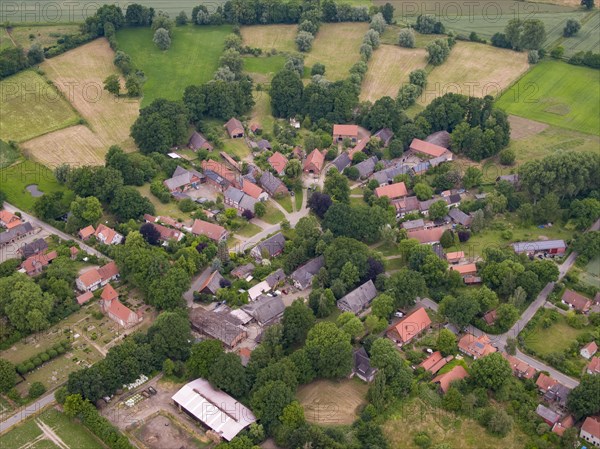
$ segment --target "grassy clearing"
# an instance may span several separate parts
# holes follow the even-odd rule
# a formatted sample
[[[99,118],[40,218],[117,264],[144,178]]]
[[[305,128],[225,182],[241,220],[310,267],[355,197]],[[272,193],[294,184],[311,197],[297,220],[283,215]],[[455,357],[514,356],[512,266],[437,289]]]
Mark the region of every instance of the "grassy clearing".
[[[266,91],[254,91],[253,96],[255,101],[255,105],[252,111],[251,118],[251,122],[260,124],[265,132],[270,133],[272,132],[275,119],[271,114],[270,97]]]
[[[36,199],[25,188],[32,184],[37,184],[39,190],[45,193],[49,193],[57,191],[64,191],[68,196],[73,196],[73,194],[57,182],[52,171],[46,167],[33,161],[27,160],[22,162],[0,170],[0,184],[4,193],[6,193],[8,202],[18,207],[27,211],[31,211]]]
[[[364,35],[368,29],[368,24],[364,23],[326,23],[321,26],[314,41],[312,49],[306,56],[305,62],[305,66],[312,67],[315,63],[319,62],[324,64],[326,68],[325,78],[334,81],[344,79],[349,75],[349,70],[352,65],[360,60],[359,49],[363,39]]]
[[[417,69],[423,69],[427,65],[426,54],[426,50],[417,48],[413,49],[402,48],[398,46],[388,45],[382,45],[374,53],[369,63],[369,69],[363,82],[360,97],[361,101],[374,101],[385,96],[396,98],[398,92],[403,83],[407,83],[409,79],[409,73]]]
[[[413,398],[401,403],[395,411],[390,412],[389,417],[383,426],[384,433],[390,443],[390,449],[418,449],[413,440],[416,434],[420,432],[426,432],[435,444],[444,442],[453,448],[470,449],[521,449],[526,436],[520,432],[517,427],[513,425],[513,429],[505,438],[499,438],[489,434],[473,419],[458,416],[442,409],[433,408],[419,399]]]
[[[151,194],[150,189],[150,184],[145,184],[142,186],[135,187],[141,194],[145,196],[151,201],[155,208],[156,216],[168,216],[176,219],[189,220],[190,216],[182,211],[178,208],[178,204],[172,201],[166,204],[160,202],[155,196]]]
[[[337,382],[326,380],[318,380],[306,385],[301,386],[297,393],[297,397],[303,407],[307,421],[323,425],[339,425],[350,424],[357,418],[359,409],[365,402],[368,385],[356,378],[348,380],[344,380]]]
[[[251,237],[259,232],[263,229],[258,226],[252,223],[247,222],[240,228],[234,233],[244,237]]]
[[[241,28],[241,32],[244,44],[253,47],[261,48],[264,52],[274,49],[285,52],[296,52],[295,39],[297,31],[297,25],[277,25],[265,25],[245,26]]]
[[[287,195],[283,197],[277,200],[277,201],[288,213],[292,213],[293,211],[292,198],[290,195]]]
[[[501,96],[497,102],[497,106],[513,114],[561,127],[596,135],[600,135],[600,71],[584,67],[573,66],[563,62],[553,61],[545,61],[537,65]]]
[[[38,425],[38,420],[50,427],[67,448],[103,449],[105,446],[83,426],[69,419],[67,416],[55,409],[50,409],[45,411],[35,418],[30,418],[22,424],[0,437],[0,447],[13,448],[27,447],[29,449],[42,449],[59,448],[43,432]]]
[[[38,26],[33,24],[32,24],[13,27],[10,31],[10,36],[17,45],[26,48],[28,48],[35,43],[39,44],[43,47],[47,47],[55,44],[60,36],[67,34],[75,34],[79,32],[79,25],[75,24],[46,25]]]
[[[79,121],[79,117],[69,104],[46,79],[30,69],[0,81],[0,90],[1,94],[0,103],[0,138],[7,141],[12,140],[19,142],[75,124]]]
[[[479,97],[487,95],[497,96],[528,69],[527,57],[526,53],[519,53],[482,44],[467,42],[457,42],[451,52],[447,61],[440,66],[434,67],[428,77],[426,89],[417,102],[422,105],[427,105],[434,99],[449,92],[454,92]]]
[[[18,150],[12,147],[7,143],[1,140],[0,141],[0,169],[4,168],[9,166],[18,160],[20,154]]]
[[[194,26],[191,25],[173,28],[172,45],[168,51],[160,51],[152,41],[153,33],[150,28],[131,28],[119,30],[117,36],[120,48],[131,56],[135,64],[144,71],[147,78],[144,88],[144,95],[142,106],[149,105],[155,98],[164,98],[172,100],[177,100],[181,99],[184,89],[190,85],[203,83],[211,79],[218,66],[218,61],[224,47],[225,36],[231,32],[231,26]]]
[[[405,261],[401,258],[395,258],[393,259],[389,259],[385,260],[385,265],[386,271],[398,270],[406,266]]]
[[[276,73],[283,69],[286,59],[283,55],[276,55],[278,56],[262,57],[248,57],[244,58],[244,71],[250,74],[256,82],[269,82]]]
[[[544,356],[552,353],[563,352],[569,348],[576,340],[578,336],[585,334],[591,330],[589,328],[575,329],[567,324],[564,316],[560,315],[558,319],[548,328],[544,328],[541,323],[544,320],[541,320],[534,332],[530,332],[527,336],[525,340],[526,345],[535,351],[539,354]]]
[[[277,207],[273,205],[271,201],[266,201],[266,214],[260,219],[270,224],[278,224],[282,222],[285,218],[284,214]]]
[[[112,62],[114,54],[105,39],[98,39],[54,58],[46,60],[41,66],[44,71],[85,120],[86,126],[80,125],[47,134],[24,143],[22,147],[28,156],[48,166],[54,166],[64,162],[74,165],[103,165],[105,153],[111,145],[118,145],[128,151],[136,149],[134,143],[129,135],[131,126],[139,114],[139,99],[118,98],[103,90],[103,82],[106,77],[117,72]]]
[[[243,159],[250,155],[250,150],[244,139],[231,139],[227,138],[223,140],[224,146],[224,151],[231,155],[239,157],[241,159]]]

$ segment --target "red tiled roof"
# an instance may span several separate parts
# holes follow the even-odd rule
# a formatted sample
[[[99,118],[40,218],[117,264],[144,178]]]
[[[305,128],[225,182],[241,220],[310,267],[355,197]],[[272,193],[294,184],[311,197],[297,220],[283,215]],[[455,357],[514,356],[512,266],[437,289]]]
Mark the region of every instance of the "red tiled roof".
[[[182,227],[182,223],[178,222],[178,221],[171,217],[165,216],[160,216],[157,218],[159,222],[164,224],[178,229]]]
[[[562,300],[566,303],[572,306],[576,310],[584,312],[588,311],[591,305],[591,300],[588,298],[574,291],[567,289],[562,296]]]
[[[566,430],[573,427],[575,423],[574,417],[571,415],[567,415],[567,416],[563,418],[560,422],[555,424],[552,429],[552,431],[560,436],[562,436]]]
[[[483,319],[486,323],[487,324],[491,326],[496,322],[497,318],[497,311],[494,309],[484,314]]]
[[[591,360],[586,369],[593,374],[600,374],[600,358],[593,356]]]
[[[196,219],[193,224],[192,229],[192,233],[196,235],[204,235],[213,240],[217,241],[221,239],[223,235],[226,231],[225,228],[219,225],[208,222],[198,219]]]
[[[404,318],[390,329],[394,337],[397,337],[403,343],[409,342],[416,336],[431,325],[431,321],[426,311],[422,306]]]
[[[449,151],[445,148],[416,138],[412,140],[410,146],[410,150],[424,154],[433,157],[438,157]]]
[[[117,299],[118,299],[118,294],[116,290],[109,284],[107,284],[104,288],[101,295],[101,299],[107,301],[111,301]]]
[[[95,269],[90,269],[82,274],[78,278],[82,284],[86,287],[88,287],[96,283],[101,282],[102,279],[99,273],[99,270]]]
[[[109,313],[115,316],[124,322],[127,323],[132,312],[132,311],[118,300],[113,300],[108,309]]]
[[[107,244],[111,244],[113,240],[117,234],[117,232],[113,229],[104,225],[105,224],[99,224],[94,234],[99,240],[102,234],[103,240]]]
[[[70,255],[73,256],[74,256],[79,253],[79,249],[77,247],[73,246],[74,247],[70,247]]]
[[[479,358],[495,352],[498,350],[490,344],[490,339],[485,334],[479,337],[475,337],[475,336],[467,332],[459,341],[458,346],[461,351],[473,357]]]
[[[375,194],[378,198],[386,196],[390,199],[394,199],[399,197],[403,197],[407,195],[407,190],[404,182],[400,182],[392,184],[376,188],[375,190]]]
[[[453,358],[452,356],[447,357],[443,357],[439,351],[436,351],[420,364],[419,366],[432,373],[435,374]]]
[[[582,426],[582,430],[597,438],[600,438],[600,417],[596,416],[587,417]]]
[[[558,381],[547,375],[541,372],[536,382],[537,387],[544,392],[548,390],[554,386],[558,383]]]
[[[445,374],[440,375],[436,377],[431,381],[434,383],[439,383],[441,389],[445,394],[449,388],[451,383],[458,380],[463,379],[469,376],[465,368],[461,365],[457,365]]]
[[[268,159],[268,161],[272,168],[280,175],[285,169],[288,163],[288,159],[284,155],[277,151],[271,155]]]
[[[462,259],[465,256],[463,251],[458,251],[456,252],[450,252],[446,254],[446,257],[448,261],[454,261]]]
[[[154,216],[149,214],[144,214],[143,218],[144,218],[145,221],[150,223],[154,223],[157,221],[157,217]]]
[[[23,223],[20,219],[16,219],[16,220],[11,221],[6,224],[6,228],[9,230],[18,226],[22,224]]]
[[[260,198],[259,197],[263,192],[263,190],[257,185],[249,181],[244,179],[242,187],[242,191],[247,194],[256,199]]]
[[[430,243],[439,242],[440,239],[446,228],[442,227],[437,227],[431,229],[417,230],[407,231],[408,238],[416,239],[421,243]]]
[[[98,269],[98,272],[101,277],[102,280],[107,280],[119,274],[119,270],[115,262],[111,261]]]
[[[86,292],[78,296],[77,297],[76,299],[79,305],[82,305],[86,303],[95,296],[92,294],[94,293],[87,291]]]
[[[304,164],[304,170],[313,170],[320,171],[323,167],[325,158],[322,152],[315,148],[307,157]]]
[[[56,251],[52,251],[45,254],[36,254],[28,258],[21,263],[21,268],[25,269],[27,274],[33,273],[42,268],[48,265],[51,261],[55,259],[58,255]]]
[[[79,231],[79,236],[84,240],[88,238],[95,233],[95,231],[94,227],[90,225],[84,228]]]
[[[358,125],[348,125],[337,124],[333,125],[333,134],[335,135],[354,136],[358,136]]]
[[[595,341],[592,341],[584,346],[582,349],[583,351],[584,349],[586,350],[592,355],[596,353],[598,351],[598,347]]]
[[[475,274],[477,271],[477,267],[475,263],[469,263],[471,264],[455,265],[450,266],[450,269],[456,271],[460,274],[462,275],[471,274]]]
[[[167,241],[172,239],[176,240],[180,239],[182,235],[180,231],[166,227],[157,223],[152,224],[160,234],[160,240]]]

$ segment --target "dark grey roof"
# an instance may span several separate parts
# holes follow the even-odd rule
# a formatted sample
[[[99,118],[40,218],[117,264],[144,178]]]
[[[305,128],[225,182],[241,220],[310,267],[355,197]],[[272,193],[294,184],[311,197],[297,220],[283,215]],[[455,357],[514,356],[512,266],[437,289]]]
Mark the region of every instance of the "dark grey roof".
[[[450,145],[451,139],[450,133],[444,130],[440,131],[430,134],[425,140],[425,141],[442,147],[448,149]]]
[[[347,152],[344,151],[332,161],[332,165],[334,165],[339,172],[341,172],[351,164],[351,160]]]
[[[285,309],[285,305],[280,297],[270,297],[265,295],[261,295],[254,301],[246,305],[242,306],[242,311],[243,310],[257,320],[258,323],[263,326],[274,323],[280,320]]]
[[[37,239],[31,243],[25,245],[21,247],[21,252],[23,256],[27,258],[33,255],[48,249],[48,245],[44,239]]]
[[[373,177],[381,184],[389,183],[392,182],[395,177],[401,174],[406,174],[410,173],[410,167],[399,162],[398,164],[380,171],[374,173]]]
[[[512,183],[517,183],[518,181],[518,175],[516,174],[511,174],[509,175],[504,175],[500,176],[495,180],[498,181],[502,180]]]
[[[285,279],[285,275],[284,271],[280,268],[281,269],[278,269],[274,272],[268,275],[265,280],[269,286],[271,288],[272,288]]]
[[[30,222],[26,222],[4,232],[0,233],[0,245],[3,245],[9,243],[14,239],[33,231],[33,227]]]
[[[293,272],[290,277],[291,277],[293,281],[299,284],[301,289],[305,289],[311,284],[313,276],[317,274],[324,265],[324,256],[320,256],[311,260]]]
[[[387,128],[383,128],[376,132],[373,136],[378,138],[382,141],[385,146],[387,146],[387,145],[393,136],[394,134],[391,129]]]
[[[260,179],[260,183],[264,190],[272,196],[273,196],[278,189],[283,185],[282,181],[271,173],[267,171],[264,171]]]
[[[541,404],[539,404],[536,410],[536,414],[537,414],[545,420],[549,422],[554,423],[558,422],[560,418],[560,415],[552,410]]]
[[[457,193],[453,194],[451,194],[447,199],[448,203],[451,204],[459,204],[461,201],[461,195]]]
[[[268,150],[272,149],[272,147],[269,141],[265,139],[261,139],[261,140],[257,142],[257,147],[262,150]]]
[[[428,211],[431,205],[435,202],[441,200],[438,198],[434,198],[436,199],[432,199],[424,201],[419,201],[419,209],[422,211]]]
[[[407,230],[410,230],[418,228],[423,228],[424,226],[424,220],[422,219],[415,219],[417,220],[412,220],[402,223],[402,227]]]
[[[234,187],[230,186],[225,190],[224,194],[224,198],[233,202],[239,204],[241,200],[245,194],[240,190]]]
[[[545,251],[558,248],[566,248],[565,240],[549,240],[545,241],[541,241],[519,242],[513,244],[514,251],[518,253],[523,252],[528,252]],[[2,234],[0,234],[1,239]]]
[[[251,274],[254,270],[255,268],[254,264],[250,263],[243,265],[237,267],[231,271],[231,275],[240,278],[244,278]]]
[[[228,313],[217,313],[200,308],[191,309],[190,316],[191,325],[194,329],[220,341],[231,347],[239,337],[245,333],[245,329],[236,318]]]
[[[212,147],[205,137],[200,133],[195,131],[190,138],[190,139],[187,145],[196,150],[202,148],[203,145],[208,144],[209,147]]]
[[[195,170],[191,169],[189,170],[184,168],[178,165],[171,178],[165,180],[164,182],[170,190],[173,190],[191,183],[194,176],[198,177],[201,180],[204,176]]]
[[[285,245],[285,238],[281,232],[276,234],[259,243],[252,249],[251,253],[254,257],[258,258],[262,258],[263,250],[266,250],[271,257],[281,252]]]
[[[240,208],[254,212],[255,205],[259,201],[249,195],[245,194],[242,198],[239,203]]]
[[[185,193],[181,192],[172,192],[171,194],[175,199],[179,200],[191,198],[190,196]]]
[[[377,369],[371,366],[370,359],[365,349],[361,346],[360,348],[354,351],[354,372],[359,375],[363,377],[368,378],[374,375],[377,371]]]
[[[366,178],[374,173],[375,166],[378,161],[377,156],[373,156],[359,163],[355,166],[359,172],[360,178]]]
[[[428,161],[430,163],[431,167],[435,167],[448,160],[449,154],[447,153],[443,155],[435,158],[433,158]]]
[[[473,218],[459,209],[459,208],[455,207],[449,210],[448,215],[454,222],[460,224],[464,226],[469,226]]]
[[[215,172],[211,170],[204,170],[204,173],[205,177],[210,179],[214,182],[218,184],[223,188],[225,188],[230,185],[230,181],[222,177],[222,176]]]
[[[364,310],[376,296],[377,292],[372,280],[371,279],[340,299],[337,303],[338,308],[343,311],[350,311],[357,314]]]
[[[203,291],[206,290],[212,294],[216,294],[217,290],[221,288],[220,281],[225,278],[217,271],[214,272],[214,273],[210,275],[210,278],[208,284],[203,287]]]
[[[431,166],[431,165],[429,161],[423,161],[413,167],[413,171],[416,173],[421,173],[427,171]]]

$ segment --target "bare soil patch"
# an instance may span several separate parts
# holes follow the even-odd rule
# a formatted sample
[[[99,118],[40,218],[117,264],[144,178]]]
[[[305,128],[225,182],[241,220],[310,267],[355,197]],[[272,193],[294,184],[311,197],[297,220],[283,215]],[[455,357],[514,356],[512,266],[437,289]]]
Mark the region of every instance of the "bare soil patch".
[[[511,129],[511,139],[517,140],[536,135],[548,128],[548,125],[543,123],[512,115],[511,114],[508,118]]]
[[[146,421],[135,433],[138,438],[150,449],[162,449],[201,448],[207,446],[195,438],[172,419],[161,414],[157,414]]]
[[[306,418],[310,422],[326,425],[345,425],[350,424],[357,418],[360,407],[366,403],[366,394],[369,386],[357,379],[352,379],[336,382],[325,380],[319,380],[303,386],[299,388],[297,396],[304,409]]]

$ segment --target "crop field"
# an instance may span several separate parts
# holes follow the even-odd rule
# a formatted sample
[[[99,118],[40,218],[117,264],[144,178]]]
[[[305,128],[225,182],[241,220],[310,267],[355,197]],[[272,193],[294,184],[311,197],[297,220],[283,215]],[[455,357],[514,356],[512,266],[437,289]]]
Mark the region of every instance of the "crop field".
[[[45,78],[30,69],[0,81],[0,127],[0,139],[8,141],[12,140],[21,142],[43,134],[58,130],[77,123],[79,119],[77,114],[69,104],[52,85],[48,84]]]
[[[29,418],[22,424],[0,437],[0,447],[6,448],[23,449],[103,449],[105,446],[83,426],[71,420],[61,412],[53,408],[42,412],[39,416]]]
[[[230,26],[189,26],[173,28],[172,45],[167,51],[160,51],[152,41],[153,33],[150,28],[131,28],[118,30],[117,36],[120,48],[131,56],[136,66],[143,70],[147,79],[143,89],[144,97],[141,106],[146,106],[157,98],[165,98],[171,100],[180,100],[185,88],[190,85],[201,84],[211,79],[218,66],[219,58],[224,48],[224,38],[232,31]]]
[[[390,449],[420,449],[414,442],[414,437],[420,432],[425,432],[430,436],[434,445],[444,442],[453,448],[470,449],[521,449],[525,437],[515,425],[512,430],[507,436],[501,438],[491,435],[473,419],[455,415],[440,408],[430,406],[420,399],[416,398],[403,402],[396,411],[392,412],[383,426],[384,433],[390,443]]]
[[[11,39],[16,45],[28,48],[35,43],[39,43],[42,47],[46,47],[55,44],[58,38],[65,34],[76,34],[79,30],[79,25],[75,24],[45,25],[38,26],[34,24],[17,26],[8,30]]]
[[[553,61],[545,61],[537,65],[502,95],[496,104],[509,113],[565,128],[571,129],[590,134],[600,135],[600,72],[590,68],[569,65],[563,62]]]
[[[306,56],[305,62],[305,66],[312,67],[315,63],[319,62],[325,65],[326,69],[325,77],[330,80],[335,81],[348,77],[350,67],[360,60],[359,49],[363,39],[364,35],[368,29],[368,23],[338,23],[334,24],[328,23],[321,26],[315,38],[312,49]]]
[[[345,380],[336,382],[328,380],[318,380],[306,385],[300,387],[297,394],[298,399],[303,407],[307,421],[323,425],[346,425],[350,424],[358,417],[358,408],[366,402],[366,395],[368,388],[367,384],[357,379]]]
[[[597,52],[600,45],[600,11],[594,10],[582,20],[582,27],[575,37],[565,38],[559,43],[565,50],[565,56],[570,56],[580,51],[588,51]]]
[[[409,49],[391,45],[383,45],[374,52],[369,64],[369,68],[362,85],[360,99],[362,101],[374,101],[385,96],[396,98],[398,92],[403,83],[408,82],[409,75],[413,70],[425,68],[427,64],[427,55],[426,50],[419,48]]]
[[[38,189],[44,193],[48,193],[58,191],[63,191],[68,192],[66,188],[57,182],[52,171],[46,167],[33,161],[26,160],[20,163],[15,164],[7,168],[0,169],[0,183],[2,190],[7,196],[7,201],[16,206],[27,211],[31,210],[36,199],[26,189],[27,186],[34,184],[38,185]]]
[[[246,26],[241,28],[241,32],[244,44],[253,47],[260,48],[265,52],[274,49],[281,52],[296,52],[295,39],[297,32],[297,25],[284,25],[276,24],[274,25],[266,25]]]
[[[48,166],[55,166],[61,163],[98,165],[104,163],[104,156],[110,145],[118,145],[129,151],[136,148],[129,135],[130,129],[139,112],[139,100],[122,97],[118,98],[103,90],[103,82],[106,77],[117,72],[112,63],[113,53],[105,39],[98,39],[94,41],[51,59],[46,60],[41,66],[50,80],[56,85],[84,119],[87,126],[79,125],[44,135],[24,143],[23,148],[25,153],[32,158]]]
[[[433,68],[428,76],[427,85],[424,92],[417,102],[423,106],[429,104],[432,100],[449,92],[461,93],[465,95],[480,97],[487,95],[497,96],[528,69],[527,55],[478,43],[458,42],[452,49],[447,61],[441,65]]]

